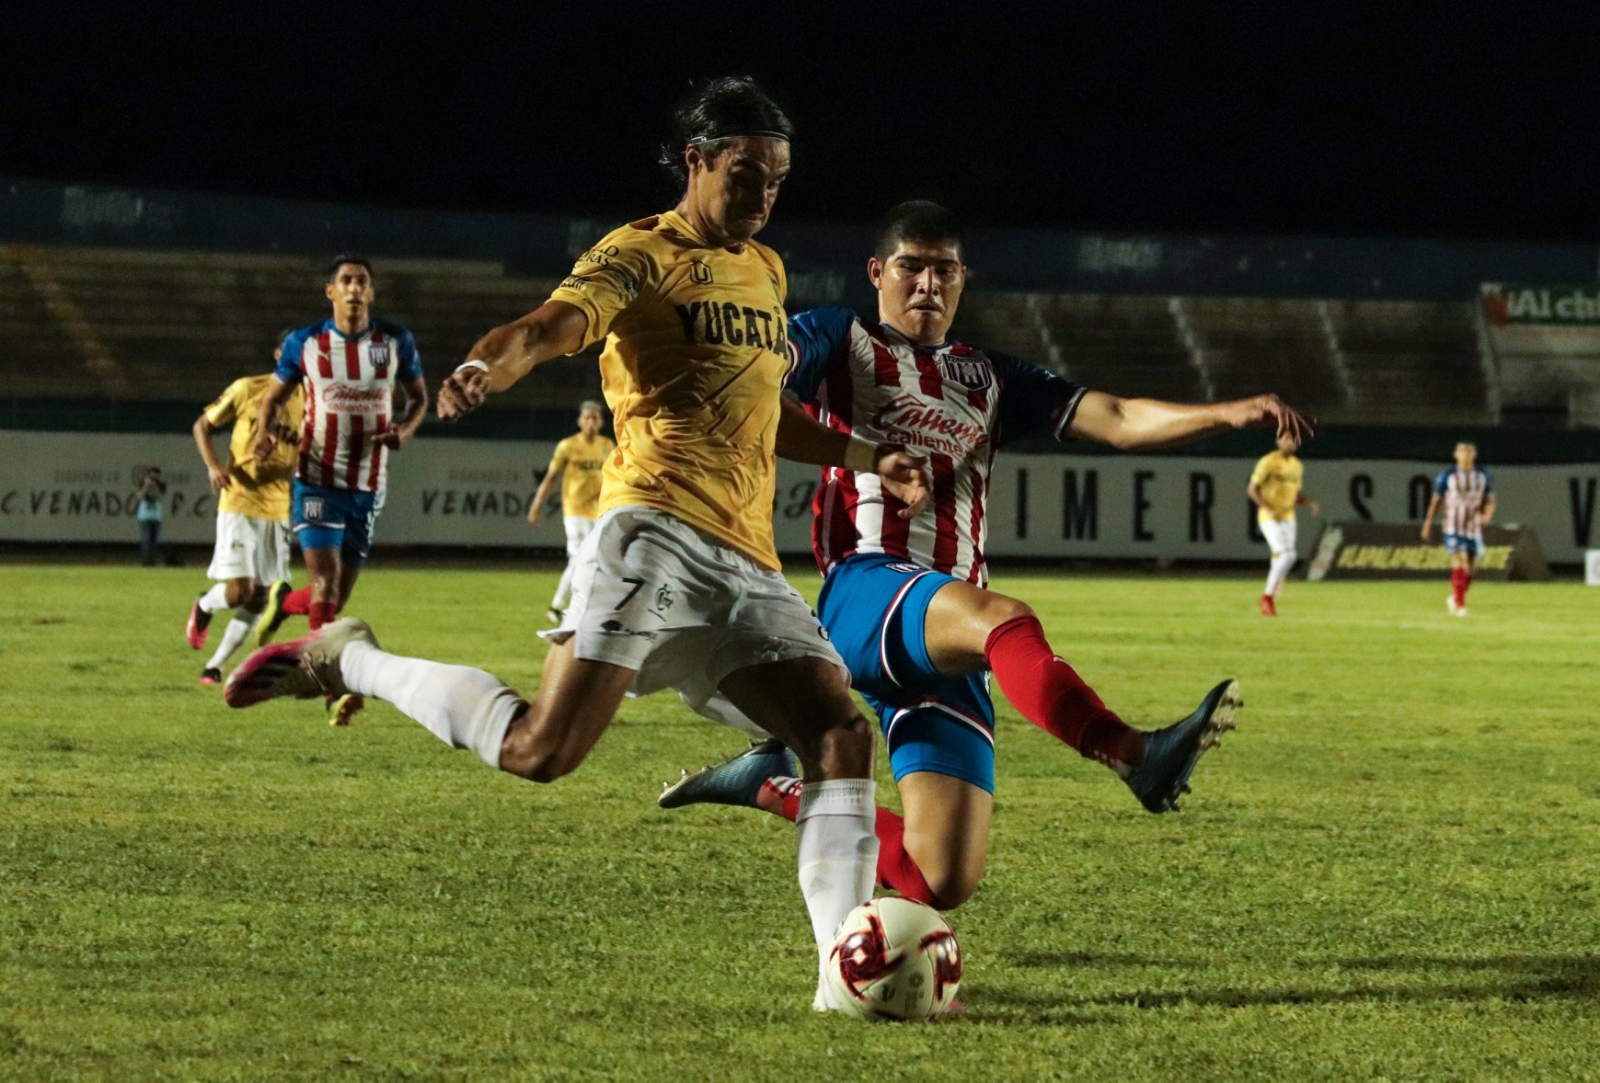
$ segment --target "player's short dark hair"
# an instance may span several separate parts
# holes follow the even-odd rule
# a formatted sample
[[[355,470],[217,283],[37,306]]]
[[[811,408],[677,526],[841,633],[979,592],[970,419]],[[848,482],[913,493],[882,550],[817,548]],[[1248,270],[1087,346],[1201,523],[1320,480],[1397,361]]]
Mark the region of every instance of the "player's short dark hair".
[[[903,242],[927,244],[953,243],[964,258],[965,252],[965,236],[963,224],[953,212],[939,204],[924,200],[912,200],[897,205],[886,214],[879,227],[873,252],[880,261],[886,260]]]
[[[275,349],[281,350],[290,336],[295,329],[287,327],[280,330],[276,338]]]
[[[660,162],[681,183],[687,183],[687,173],[683,159],[684,147],[697,144],[709,158],[715,158],[722,150],[726,140],[742,136],[764,136],[792,141],[794,126],[781,108],[748,76],[727,76],[694,86],[688,96],[680,102],[673,115],[674,142],[662,145]]]
[[[598,400],[583,400],[579,405],[579,413],[592,412],[599,413],[603,416],[603,406]]]
[[[326,279],[330,283],[336,280],[340,268],[348,263],[364,267],[370,279],[376,279],[371,262],[367,257],[353,253],[341,253],[333,258],[327,266]]]

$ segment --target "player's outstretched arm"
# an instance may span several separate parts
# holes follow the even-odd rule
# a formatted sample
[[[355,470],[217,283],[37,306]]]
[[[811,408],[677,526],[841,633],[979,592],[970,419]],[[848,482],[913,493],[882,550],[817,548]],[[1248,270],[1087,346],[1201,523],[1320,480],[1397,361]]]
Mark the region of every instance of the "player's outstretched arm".
[[[479,340],[469,353],[469,359],[441,384],[437,402],[438,417],[445,420],[454,420],[476,409],[489,394],[505,391],[543,362],[582,350],[588,319],[581,309],[565,302],[553,300],[518,320],[496,328]]]
[[[1300,414],[1272,393],[1223,403],[1197,405],[1181,404],[1151,399],[1125,399],[1102,392],[1086,391],[1069,427],[1072,435],[1102,442],[1126,451],[1178,444],[1219,430],[1274,426],[1279,435],[1289,434],[1302,441],[1312,435],[1312,425]]]
[[[878,445],[829,428],[812,419],[798,403],[786,397],[782,401],[780,418],[776,436],[776,453],[779,457],[812,465],[842,467],[860,473],[877,473],[886,491],[907,505],[900,513],[901,518],[911,519],[925,511],[932,501],[926,461],[895,445]]]

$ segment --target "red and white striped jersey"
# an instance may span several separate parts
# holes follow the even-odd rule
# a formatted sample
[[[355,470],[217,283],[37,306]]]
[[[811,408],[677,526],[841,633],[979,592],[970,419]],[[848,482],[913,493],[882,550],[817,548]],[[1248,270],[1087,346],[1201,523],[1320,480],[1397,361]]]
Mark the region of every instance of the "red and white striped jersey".
[[[374,443],[373,437],[387,428],[392,417],[396,379],[407,382],[422,378],[421,364],[412,334],[405,327],[375,319],[358,336],[344,337],[331,320],[294,331],[286,340],[275,373],[284,383],[302,383],[306,392],[297,473],[302,482],[327,488],[368,492],[381,492],[386,481],[387,449]]]
[[[1068,428],[1085,389],[1024,361],[952,341],[937,347],[917,346],[887,326],[863,323],[848,309],[812,309],[788,321],[793,365],[786,385],[821,423],[877,443],[894,443],[925,454],[932,472],[933,510],[910,521],[898,517],[905,504],[883,490],[877,475],[827,466],[814,501],[813,549],[823,573],[854,553],[890,554],[977,584],[986,584],[986,503],[994,454],[1004,441],[1049,435],[1059,439]]]
[[[1434,492],[1443,498],[1443,530],[1445,534],[1482,541],[1482,515],[1484,505],[1493,492],[1492,481],[1487,471],[1475,468],[1469,471],[1451,468],[1442,471],[1434,485]]]

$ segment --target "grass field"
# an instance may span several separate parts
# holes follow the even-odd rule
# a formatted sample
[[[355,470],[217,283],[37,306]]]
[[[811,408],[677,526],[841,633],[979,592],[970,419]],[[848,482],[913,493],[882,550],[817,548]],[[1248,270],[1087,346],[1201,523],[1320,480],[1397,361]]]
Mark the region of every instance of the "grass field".
[[[1148,816],[1113,778],[1002,708],[995,834],[987,882],[951,920],[965,949],[967,1016],[933,1025],[873,1027],[809,1012],[814,952],[795,880],[792,827],[749,810],[655,808],[660,779],[742,747],[739,736],[693,719],[669,696],[631,703],[579,773],[547,789],[490,771],[381,704],[347,730],[328,729],[315,706],[291,701],[234,713],[194,681],[203,660],[180,637],[197,570],[0,565],[0,1076],[7,1079],[262,1078],[1100,1079],[1600,1078],[1600,745],[1595,740],[1600,594],[1572,584],[1476,586],[1468,621],[1444,614],[1445,585],[1289,585],[1276,622],[1255,615],[1256,579],[1000,578],[996,586],[1033,602],[1057,646],[1128,719],[1149,725],[1183,715],[1217,678],[1237,675],[1246,695],[1238,733],[1202,764],[1182,814]],[[354,605],[392,650],[480,664],[525,689],[534,687],[550,573],[386,570],[380,558]]]

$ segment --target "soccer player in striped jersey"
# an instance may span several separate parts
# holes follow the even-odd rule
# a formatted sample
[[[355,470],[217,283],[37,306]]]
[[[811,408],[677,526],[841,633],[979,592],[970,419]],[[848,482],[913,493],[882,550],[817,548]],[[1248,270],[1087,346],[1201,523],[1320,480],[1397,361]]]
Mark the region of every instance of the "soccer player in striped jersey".
[[[1442,505],[1444,512],[1442,522],[1443,542],[1451,557],[1452,592],[1447,598],[1447,611],[1454,616],[1465,618],[1468,614],[1466,599],[1475,563],[1483,544],[1482,529],[1494,515],[1496,500],[1490,474],[1475,466],[1477,450],[1473,442],[1460,442],[1454,449],[1455,468],[1442,471],[1435,481],[1434,490],[1421,527],[1421,540],[1430,541],[1433,520]]]
[[[849,696],[847,670],[802,597],[782,577],[771,528],[777,453],[819,465],[848,462],[863,472],[881,470],[909,514],[926,501],[917,461],[904,452],[819,427],[781,395],[787,369],[786,274],[779,254],[756,241],[790,169],[790,121],[751,80],[730,77],[701,87],[677,114],[678,139],[667,158],[686,185],[677,207],[618,227],[587,252],[541,308],[486,335],[439,391],[439,414],[447,420],[465,415],[539,365],[604,341],[599,367],[619,446],[604,468],[599,521],[581,554],[571,605],[552,633],[537,693],[527,700],[484,671],[391,654],[380,649],[367,625],[349,618],[296,641],[259,650],[230,675],[224,697],[238,708],[278,696],[351,691],[380,696],[454,747],[472,749],[491,766],[537,782],[552,782],[577,768],[611,723],[626,694],[673,687],[693,706],[720,692],[768,731],[789,741],[804,763],[808,789],[796,821],[799,881],[818,950],[817,1008],[834,1007],[821,971],[841,920],[871,896],[878,848],[874,833],[873,734]]]
[[[271,460],[254,459],[263,398],[274,377],[269,373],[237,379],[198,418],[191,432],[207,469],[212,490],[219,493],[214,557],[206,575],[217,583],[194,602],[186,625],[186,639],[196,651],[204,646],[213,614],[229,608],[234,612],[214,653],[201,672],[200,684],[220,684],[222,665],[245,640],[265,607],[269,584],[288,579],[290,480],[295,468],[302,401],[298,388],[278,414],[279,434]],[[211,441],[216,430],[232,425],[228,463],[219,460]],[[284,331],[273,356],[276,362],[291,331]]]
[[[600,432],[603,421],[601,404],[594,401],[581,402],[577,422],[579,432],[558,443],[528,511],[527,520],[531,527],[539,524],[544,503],[557,479],[561,480],[561,497],[568,561],[546,615],[547,620],[558,624],[570,601],[571,585],[579,550],[598,520],[603,467],[617,445]]]
[[[948,338],[967,276],[962,227],[949,210],[918,201],[891,210],[866,270],[880,300],[876,321],[840,309],[812,310],[790,320],[790,340],[796,363],[787,384],[816,418],[834,430],[924,454],[932,476],[933,512],[909,519],[904,504],[869,475],[838,467],[825,467],[814,505],[813,550],[825,578],[818,615],[850,669],[854,684],[880,716],[905,816],[878,809],[879,883],[942,909],[957,906],[974,891],[985,864],[994,786],[994,712],[989,689],[991,673],[1019,713],[1069,746],[1115,770],[1150,812],[1173,810],[1200,755],[1231,725],[1238,684],[1224,680],[1182,722],[1149,733],[1127,726],[1053,649],[1027,603],[987,588],[985,502],[995,453],[1008,442],[1041,437],[1088,439],[1128,450],[1172,444],[1217,430],[1267,424],[1298,438],[1310,432],[1303,418],[1273,395],[1209,405],[1183,405],[1093,392],[1026,362]],[[706,801],[751,805],[792,819],[803,793],[782,749],[769,740],[721,765],[685,778],[658,799],[665,808]],[[710,714],[738,724],[727,704],[713,701]]]
[[[370,308],[376,297],[371,263],[362,256],[340,255],[331,262],[324,293],[334,309],[330,319],[293,331],[285,343],[263,406],[257,458],[269,458],[277,441],[273,428],[279,412],[302,385],[305,397],[297,464],[291,499],[293,528],[306,564],[310,585],[292,593],[284,580],[273,584],[258,630],[258,643],[271,638],[287,614],[305,613],[313,630],[332,620],[347,603],[370,551],[373,528],[381,509],[389,454],[407,445],[421,422],[429,400],[414,336],[401,326],[371,317]],[[362,702],[354,696],[330,700],[330,722],[343,725]],[[396,388],[405,393],[404,411],[394,417]]]

